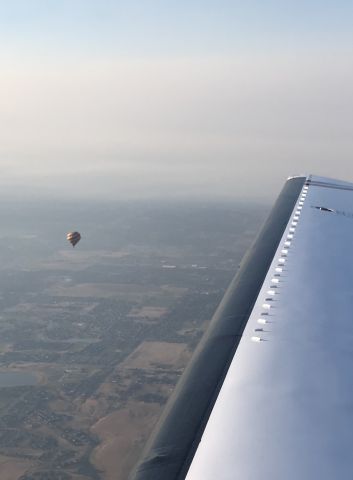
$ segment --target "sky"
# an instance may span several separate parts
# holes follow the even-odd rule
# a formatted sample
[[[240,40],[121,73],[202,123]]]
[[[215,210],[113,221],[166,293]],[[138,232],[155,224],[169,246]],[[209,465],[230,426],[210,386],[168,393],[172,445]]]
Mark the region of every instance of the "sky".
[[[273,200],[289,175],[314,173],[353,182],[353,3],[346,1],[241,1],[232,0],[204,1],[32,0],[0,1],[0,186],[3,192],[21,191],[27,194],[47,194],[99,199],[189,196],[213,198],[226,197]]]

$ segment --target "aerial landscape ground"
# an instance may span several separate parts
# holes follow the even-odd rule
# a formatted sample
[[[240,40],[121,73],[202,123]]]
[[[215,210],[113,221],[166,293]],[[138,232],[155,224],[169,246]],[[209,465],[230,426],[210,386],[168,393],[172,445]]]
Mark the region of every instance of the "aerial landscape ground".
[[[191,201],[103,203],[98,204],[36,200],[24,202],[14,198],[1,201],[0,267],[0,480],[125,480],[136,462],[151,431],[236,270],[243,255],[259,229],[267,212],[267,206],[226,201],[211,202]],[[68,230],[80,230],[83,239],[74,249],[65,241]]]

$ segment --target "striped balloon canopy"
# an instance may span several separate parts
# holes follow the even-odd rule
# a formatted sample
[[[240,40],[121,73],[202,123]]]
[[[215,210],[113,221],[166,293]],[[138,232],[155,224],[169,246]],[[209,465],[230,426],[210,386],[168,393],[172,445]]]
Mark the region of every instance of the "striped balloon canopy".
[[[72,232],[68,232],[66,237],[68,241],[72,244],[73,247],[80,241],[81,237],[80,233],[76,231]]]

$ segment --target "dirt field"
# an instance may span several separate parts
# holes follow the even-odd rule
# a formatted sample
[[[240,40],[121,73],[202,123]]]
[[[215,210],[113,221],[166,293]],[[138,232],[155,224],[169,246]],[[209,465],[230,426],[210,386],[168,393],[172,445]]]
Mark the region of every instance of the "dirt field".
[[[90,430],[100,438],[101,443],[93,452],[91,460],[95,467],[102,471],[102,480],[126,480],[132,468],[136,463],[151,432],[163,409],[163,405],[132,400],[128,402],[127,406],[99,420]],[[183,369],[191,356],[186,344],[162,342],[142,342],[126,359],[118,368],[120,372],[125,370],[126,374],[130,370],[152,370],[165,366],[166,369]],[[171,389],[170,385],[158,384],[158,389],[153,385],[145,384],[144,389],[144,394],[153,393],[169,396]],[[91,402],[86,402],[86,411],[97,415],[97,405]],[[114,384],[102,384],[100,392],[107,396],[110,390],[114,388]],[[129,383],[129,374],[124,381]]]
[[[131,310],[131,311],[128,315],[128,317],[135,318],[147,318],[152,320],[159,319],[168,312],[168,309],[166,308],[155,306],[153,307],[149,306],[145,306],[141,308],[135,308]]]
[[[126,359],[120,366],[122,368],[152,369],[157,365],[173,366],[175,369],[182,368],[186,365],[190,357],[190,353],[187,348],[186,344],[162,342],[142,342]]]
[[[147,296],[160,296],[166,294],[171,295],[175,298],[180,296],[185,292],[185,288],[173,287],[166,285],[159,287],[144,286],[133,284],[89,283],[83,283],[78,285],[66,286],[57,286],[49,288],[44,292],[49,295],[56,296],[83,298],[111,298],[109,297],[117,298],[117,296],[122,295],[126,298],[130,298],[136,300],[145,298]]]
[[[126,480],[133,466],[139,458],[145,442],[159,417],[162,407],[157,404],[148,404],[141,402],[131,402],[128,407],[113,413],[99,420],[91,429],[94,434],[98,435],[101,441],[100,445],[94,449],[91,460],[95,467],[102,472],[102,480]]]
[[[22,460],[15,458],[3,456],[1,454],[0,459],[0,480],[18,480],[26,471],[31,465],[31,461]]]

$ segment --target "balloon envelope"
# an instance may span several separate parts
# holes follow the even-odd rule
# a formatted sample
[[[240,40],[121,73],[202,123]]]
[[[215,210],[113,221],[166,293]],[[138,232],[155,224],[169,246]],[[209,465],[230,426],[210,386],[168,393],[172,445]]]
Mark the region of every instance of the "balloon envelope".
[[[81,237],[80,233],[75,231],[76,232],[69,232],[66,237],[68,241],[72,244],[73,247],[80,241]]]

